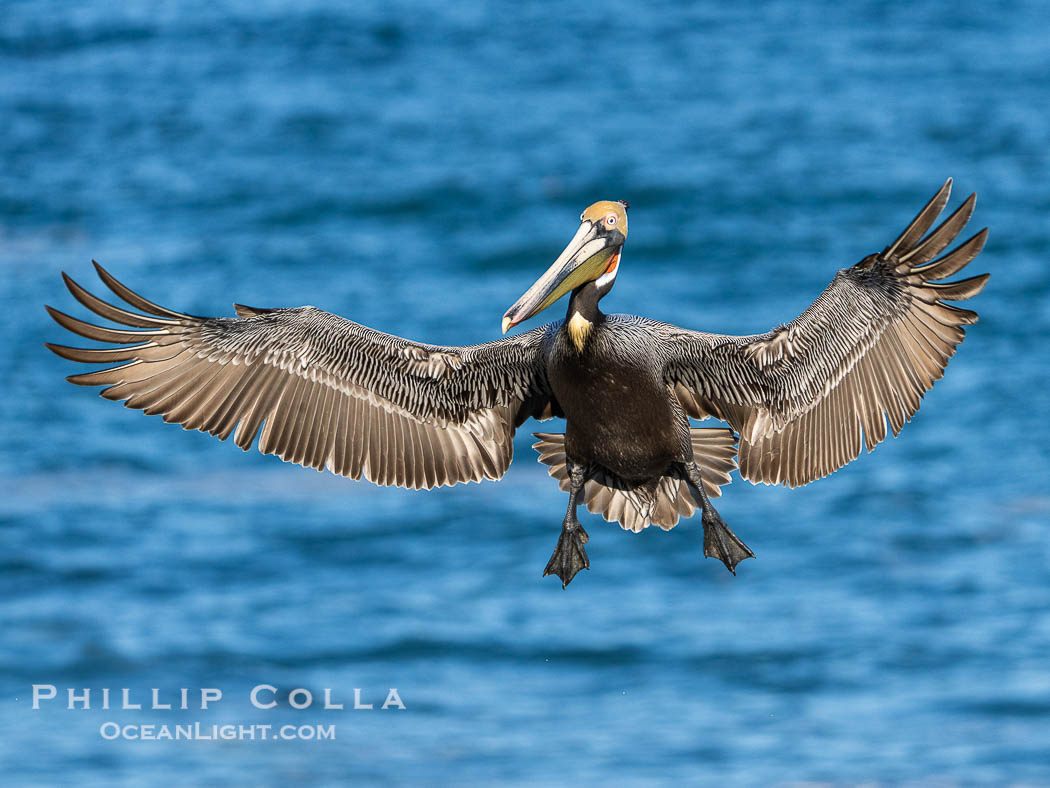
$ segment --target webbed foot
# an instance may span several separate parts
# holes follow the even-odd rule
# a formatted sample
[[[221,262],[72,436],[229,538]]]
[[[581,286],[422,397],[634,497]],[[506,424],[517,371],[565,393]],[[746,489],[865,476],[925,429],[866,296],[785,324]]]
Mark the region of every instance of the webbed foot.
[[[735,575],[735,568],[743,559],[756,557],[751,549],[736,536],[712,507],[704,513],[702,521],[704,532],[704,556],[720,559],[729,571]]]
[[[564,589],[581,569],[590,569],[589,560],[584,547],[589,538],[585,530],[577,523],[572,526],[564,525],[556,548],[544,571],[543,577],[553,574],[558,576],[562,581]]]

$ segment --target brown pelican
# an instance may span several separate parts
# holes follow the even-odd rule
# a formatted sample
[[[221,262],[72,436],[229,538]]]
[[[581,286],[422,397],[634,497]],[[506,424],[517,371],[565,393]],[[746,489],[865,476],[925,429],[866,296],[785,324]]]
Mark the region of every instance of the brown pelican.
[[[566,586],[581,568],[590,568],[577,504],[636,533],[652,524],[668,530],[701,508],[704,555],[720,559],[730,571],[753,553],[727,526],[710,503],[738,463],[741,476],[755,483],[802,485],[829,474],[884,440],[889,427],[896,437],[944,369],[977,313],[943,303],[971,298],[982,290],[988,274],[941,284],[972,261],[984,246],[986,229],[940,257],[971,217],[975,194],[927,235],[949,199],[950,178],[893,243],[839,273],[816,301],[795,320],[762,335],[730,336],[699,332],[640,317],[602,314],[598,303],[614,285],[627,233],[627,202],[598,201],[583,212],[577,233],[551,267],[503,316],[503,332],[570,294],[565,320],[493,342],[466,347],[427,345],[385,334],[313,307],[262,309],[234,304],[237,317],[207,318],[171,311],[131,291],[95,262],[99,277],[133,312],[101,300],[62,274],[71,293],[91,311],[131,329],[96,326],[46,307],[53,318],[72,333],[118,346],[91,350],[47,344],[66,360],[120,365],[67,378],[77,385],[104,385],[102,396],[225,440],[230,436],[246,451],[259,436],[259,450],[295,463],[378,484],[422,488],[502,477],[511,462],[513,431],[527,419],[565,418],[565,434],[537,434],[540,458],[570,497],[559,540],[543,575],[556,574]],[[689,419],[720,418],[733,428],[691,429]]]

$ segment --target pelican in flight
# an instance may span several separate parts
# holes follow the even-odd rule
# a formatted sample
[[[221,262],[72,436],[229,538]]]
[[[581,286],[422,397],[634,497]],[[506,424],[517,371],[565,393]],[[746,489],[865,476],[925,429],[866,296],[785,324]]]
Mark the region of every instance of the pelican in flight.
[[[512,459],[512,434],[526,419],[564,418],[565,434],[536,433],[539,459],[570,497],[558,543],[543,575],[556,574],[565,586],[588,564],[587,534],[577,519],[577,504],[636,533],[653,524],[666,530],[701,509],[704,556],[718,558],[733,574],[739,562],[754,555],[724,522],[711,503],[735,468],[750,482],[799,486],[828,475],[884,440],[888,427],[896,437],[942,372],[978,314],[944,303],[972,298],[984,288],[988,274],[943,284],[979,255],[987,229],[944,254],[971,216],[975,194],[930,232],[950,197],[950,178],[892,244],[840,271],[813,304],[794,320],[762,335],[730,336],[694,331],[643,317],[602,313],[598,304],[615,283],[628,230],[626,201],[598,201],[583,211],[576,234],[555,261],[502,317],[503,333],[569,295],[565,319],[489,343],[460,347],[419,343],[377,331],[312,306],[266,309],[235,305],[236,317],[200,317],[170,310],[132,291],[95,262],[102,283],[137,312],[102,301],[62,274],[73,296],[96,314],[130,328],[94,326],[47,306],[50,316],[72,333],[115,346],[98,350],[46,345],[63,359],[111,366],[67,378],[76,385],[103,385],[102,397],[234,443],[246,451],[258,437],[259,450],[293,463],[383,485],[425,488],[503,477]],[[691,428],[690,420],[712,417],[727,422],[730,428]]]

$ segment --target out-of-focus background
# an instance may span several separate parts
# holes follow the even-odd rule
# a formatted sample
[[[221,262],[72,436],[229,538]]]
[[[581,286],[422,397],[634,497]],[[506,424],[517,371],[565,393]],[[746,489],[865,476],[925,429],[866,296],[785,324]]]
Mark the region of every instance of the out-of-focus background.
[[[1050,494],[1047,489],[1050,394],[1045,339],[1050,328],[1050,46],[1042,3],[914,3],[627,4],[331,2],[6,2],[0,19],[0,324],[3,328],[0,568],[0,752],[5,784],[290,784],[294,783],[655,784],[671,780],[758,785],[818,781],[1050,784]],[[519,432],[516,461],[504,481],[422,493],[375,487],[301,469],[123,409],[62,381],[73,369],[40,344],[70,338],[43,313],[44,302],[83,316],[60,282],[61,269],[95,288],[91,257],[152,299],[195,314],[231,314],[230,301],[265,306],[315,304],[376,328],[427,341],[464,345],[496,337],[502,313],[567,243],[583,207],[598,199],[629,199],[631,232],[616,290],[602,306],[730,334],[764,330],[801,312],[840,269],[885,246],[950,174],[957,181],[952,207],[972,190],[981,194],[971,232],[990,226],[988,247],[968,272],[994,274],[974,306],[982,317],[904,435],[829,478],[797,491],[732,483],[718,508],[758,555],[733,577],[702,554],[699,520],[635,536],[586,516],[592,567],[565,590],[541,573],[557,538],[566,501]],[[335,725],[335,741],[105,741],[98,731],[104,723]],[[225,699],[207,711],[149,710],[150,687],[169,703],[181,688],[221,687]],[[128,688],[144,710],[99,709],[101,687]],[[253,685],[277,686],[280,708],[258,712],[247,700]],[[65,710],[66,688],[95,687],[92,711]],[[55,684],[59,700],[30,709],[31,684]],[[285,698],[297,686],[317,695],[313,708],[295,712]],[[394,686],[408,709],[377,709]],[[354,687],[376,710],[351,711]],[[319,709],[325,687],[344,711]]]

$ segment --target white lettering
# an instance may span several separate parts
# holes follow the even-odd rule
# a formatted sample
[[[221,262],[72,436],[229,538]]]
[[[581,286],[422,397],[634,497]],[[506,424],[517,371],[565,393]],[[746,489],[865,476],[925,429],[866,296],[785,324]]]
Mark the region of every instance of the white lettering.
[[[216,702],[220,701],[223,695],[221,690],[216,688],[201,688],[201,709],[206,711],[209,702]]]
[[[74,688],[69,688],[67,691],[68,698],[67,709],[74,709],[76,703],[82,703],[81,709],[90,709],[90,688],[83,688],[83,692],[81,695],[77,695]]]
[[[170,703],[161,704],[159,701],[159,688],[152,688],[152,708],[155,710],[170,710],[172,707]]]
[[[309,707],[312,703],[312,694],[307,690],[303,688],[298,688],[291,691],[288,698],[290,704],[293,708],[300,709]],[[297,703],[295,699],[297,695],[301,695],[305,697],[305,701],[301,703]]]
[[[331,709],[342,710],[345,706],[341,703],[338,704],[332,703],[331,694],[331,688],[326,688],[324,692],[325,709]]]
[[[141,703],[130,703],[130,688],[122,688],[122,708],[125,710],[136,710],[141,709]]]
[[[390,688],[386,699],[381,708],[386,709],[392,705],[396,705],[399,709],[404,710],[406,708],[401,699],[396,688]]]
[[[361,692],[360,688],[354,688],[354,709],[373,709],[373,704],[361,704]]]
[[[272,700],[268,703],[260,703],[259,696],[260,691],[266,691],[272,693],[276,693],[277,689],[275,686],[267,684],[254,686],[250,694],[250,701],[256,708],[263,709],[267,709],[272,708],[278,705],[277,700]]]
[[[45,684],[32,684],[33,700],[32,709],[37,710],[40,708],[40,701],[45,700],[54,699],[57,694],[57,689],[55,685]]]

